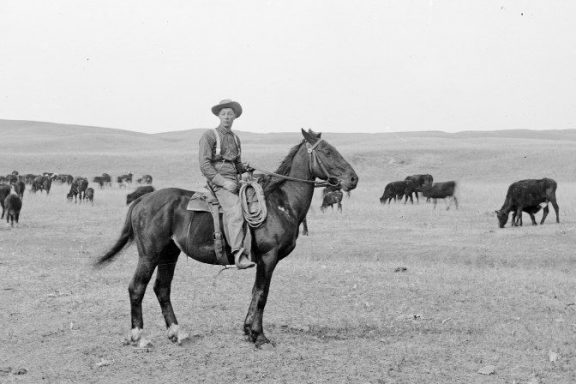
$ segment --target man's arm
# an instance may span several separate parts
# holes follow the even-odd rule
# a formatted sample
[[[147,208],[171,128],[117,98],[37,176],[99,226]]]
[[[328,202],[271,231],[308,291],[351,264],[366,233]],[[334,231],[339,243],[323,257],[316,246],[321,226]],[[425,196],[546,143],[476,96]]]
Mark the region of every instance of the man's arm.
[[[199,142],[199,159],[200,169],[202,173],[208,180],[212,181],[218,173],[212,164],[212,148],[215,144],[215,138],[213,132],[208,131],[202,135]]]

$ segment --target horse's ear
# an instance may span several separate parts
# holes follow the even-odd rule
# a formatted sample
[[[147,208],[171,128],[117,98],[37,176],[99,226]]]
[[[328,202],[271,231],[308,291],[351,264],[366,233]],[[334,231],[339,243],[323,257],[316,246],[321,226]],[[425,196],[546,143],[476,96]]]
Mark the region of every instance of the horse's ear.
[[[310,129],[308,129],[308,132],[309,134],[314,136],[319,139],[321,138],[321,133],[317,133],[313,131]]]
[[[318,140],[315,135],[311,134],[303,129],[301,129],[302,134],[306,142],[313,144]]]

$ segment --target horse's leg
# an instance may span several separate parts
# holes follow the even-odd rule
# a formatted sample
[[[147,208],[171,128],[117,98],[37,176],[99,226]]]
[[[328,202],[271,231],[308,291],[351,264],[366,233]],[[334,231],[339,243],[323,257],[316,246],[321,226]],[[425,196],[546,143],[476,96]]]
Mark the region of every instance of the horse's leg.
[[[250,304],[249,309],[244,325],[244,331],[255,344],[257,347],[270,342],[264,334],[263,327],[263,314],[266,303],[273,272],[277,263],[277,257],[276,250],[272,250],[261,257],[258,262],[256,274],[256,279],[252,294],[252,300]]]
[[[535,226],[537,225],[537,223],[535,219],[534,213],[530,212],[528,212],[531,220],[532,221],[532,225]]]
[[[302,223],[303,227],[302,234],[306,236],[308,236],[309,233],[308,232],[307,220],[306,217],[305,217]]]
[[[171,291],[171,284],[174,274],[175,267],[181,250],[171,241],[161,253],[157,271],[156,280],[153,288],[159,302],[165,321],[168,331],[168,337],[171,341],[180,343],[188,336],[179,332],[178,323],[172,307],[170,295]]]
[[[157,261],[153,262],[150,260],[144,260],[141,255],[134,275],[129,286],[129,294],[131,306],[131,321],[132,325],[131,334],[131,341],[136,342],[140,341],[143,328],[142,303],[146,288],[157,265]]]

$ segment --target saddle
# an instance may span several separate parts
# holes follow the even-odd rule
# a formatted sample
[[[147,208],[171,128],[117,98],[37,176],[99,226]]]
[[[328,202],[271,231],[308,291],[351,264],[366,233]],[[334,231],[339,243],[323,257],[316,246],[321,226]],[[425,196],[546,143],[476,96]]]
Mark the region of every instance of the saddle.
[[[222,265],[228,265],[229,261],[226,249],[226,239],[222,231],[222,218],[223,210],[218,200],[209,187],[207,193],[195,192],[188,201],[187,210],[201,212],[210,212],[214,222],[214,248],[218,262]],[[241,196],[245,199],[245,210],[243,206],[244,219],[248,224],[246,236],[251,236],[250,229],[251,226],[255,227],[259,225],[252,225],[249,215],[260,213],[258,196],[253,188],[246,188]],[[247,240],[249,245],[252,240]],[[249,250],[247,246],[247,251]]]

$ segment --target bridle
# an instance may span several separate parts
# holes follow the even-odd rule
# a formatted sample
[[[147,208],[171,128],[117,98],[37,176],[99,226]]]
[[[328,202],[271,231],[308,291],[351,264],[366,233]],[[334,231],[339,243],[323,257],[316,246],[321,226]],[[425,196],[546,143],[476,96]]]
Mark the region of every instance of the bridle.
[[[318,144],[324,140],[319,138],[314,144],[311,144],[306,141],[305,143],[307,151],[309,155],[309,172],[312,177],[314,175],[313,170],[313,165],[316,163],[324,174],[326,181],[322,181],[318,182],[314,180],[309,180],[301,179],[275,173],[257,168],[254,169],[268,175],[280,178],[287,180],[301,182],[310,184],[314,184],[314,188],[331,186],[334,187],[340,187],[340,181],[329,173],[324,164],[318,156],[317,149]],[[337,180],[337,182],[335,183],[330,182],[331,178],[333,180]]]

